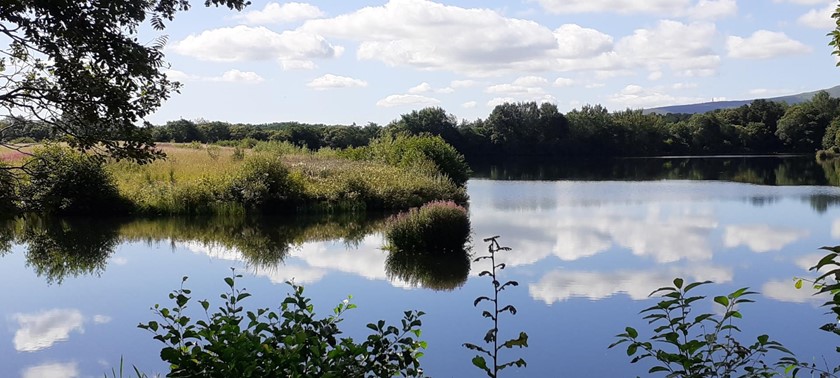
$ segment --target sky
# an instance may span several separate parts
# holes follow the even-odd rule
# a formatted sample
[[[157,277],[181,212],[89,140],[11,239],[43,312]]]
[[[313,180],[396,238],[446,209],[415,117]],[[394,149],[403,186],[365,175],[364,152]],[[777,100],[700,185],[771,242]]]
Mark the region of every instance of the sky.
[[[166,72],[185,86],[148,120],[157,124],[181,118],[256,123],[291,121],[332,124],[386,124],[413,110],[437,105],[460,119],[486,118],[495,105],[505,102],[531,101],[555,103],[563,113],[587,104],[601,104],[612,110],[635,109],[698,102],[763,98],[823,89],[840,84],[840,72],[825,35],[835,27],[830,16],[837,0],[437,0],[282,2],[255,0],[241,13],[222,8],[204,8],[200,1],[167,25]],[[153,41],[155,34],[147,31],[141,37]]]

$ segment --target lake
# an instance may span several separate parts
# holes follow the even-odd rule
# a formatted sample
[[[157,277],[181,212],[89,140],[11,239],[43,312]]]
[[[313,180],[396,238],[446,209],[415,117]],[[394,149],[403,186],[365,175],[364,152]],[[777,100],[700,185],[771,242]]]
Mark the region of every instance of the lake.
[[[794,289],[794,277],[814,277],[807,269],[820,259],[819,246],[840,244],[840,191],[836,167],[800,157],[671,158],[476,166],[475,177],[468,182],[474,254],[486,252],[485,237],[500,235],[500,244],[513,248],[499,257],[508,265],[501,276],[521,284],[502,293],[501,301],[517,306],[517,316],[501,318],[501,338],[508,338],[523,330],[529,334],[529,349],[504,351],[503,360],[525,357],[528,367],[505,371],[505,376],[542,376],[595,377],[647,375],[648,363],[631,364],[623,349],[606,349],[626,326],[633,326],[650,335],[639,311],[655,303],[646,296],[678,276],[690,281],[715,281],[698,291],[713,297],[747,286],[758,292],[755,303],[742,306],[744,343],[765,332],[807,361],[826,361],[836,366],[838,339],[817,328],[831,319],[809,291]],[[489,280],[477,274],[487,266],[448,262],[443,267],[424,261],[398,261],[381,250],[384,215],[309,217],[290,219],[42,219],[34,217],[5,221],[0,228],[0,354],[0,377],[98,377],[119,365],[121,359],[147,373],[167,371],[158,354],[162,345],[136,324],[156,319],[149,308],[157,303],[170,306],[167,294],[178,287],[184,275],[196,299],[217,299],[232,268],[244,276],[238,283],[255,295],[244,303],[249,308],[276,307],[288,291],[287,279],[303,285],[322,316],[350,294],[359,308],[348,312],[342,325],[345,335],[358,338],[368,334],[364,324],[381,318],[395,324],[406,309],[424,310],[422,338],[430,343],[421,364],[429,375],[439,377],[483,376],[469,361],[475,355],[460,345],[465,342],[480,343],[490,324],[473,305],[475,297],[492,293]],[[710,299],[697,305],[698,311],[715,312]]]

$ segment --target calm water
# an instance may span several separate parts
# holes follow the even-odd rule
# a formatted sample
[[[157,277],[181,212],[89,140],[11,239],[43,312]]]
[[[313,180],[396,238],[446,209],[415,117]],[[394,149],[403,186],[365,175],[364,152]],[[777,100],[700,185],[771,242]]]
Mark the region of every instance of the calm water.
[[[653,159],[590,164],[589,168],[514,165],[478,168],[477,177],[469,182],[470,212],[475,238],[474,252],[487,250],[480,238],[501,234],[501,243],[514,249],[501,257],[509,265],[504,278],[519,280],[520,286],[504,293],[503,301],[516,305],[520,313],[502,320],[502,337],[526,330],[530,336],[530,347],[507,355],[526,357],[528,368],[511,372],[510,376],[544,376],[595,377],[644,375],[649,365],[631,365],[623,350],[606,349],[626,325],[645,328],[637,313],[652,303],[646,294],[678,277],[717,282],[703,292],[718,295],[746,286],[761,292],[755,304],[744,306],[744,340],[766,332],[806,360],[826,358],[836,366],[838,340],[817,329],[829,319],[809,292],[793,288],[793,277],[809,276],[807,269],[820,258],[819,246],[840,244],[840,188],[835,187],[834,169],[814,164],[810,159],[731,159]],[[135,325],[155,318],[149,309],[155,303],[169,304],[166,295],[178,286],[183,275],[197,298],[218,298],[231,267],[245,275],[240,284],[256,295],[250,299],[250,307],[277,305],[289,288],[282,282],[292,279],[304,286],[322,315],[350,294],[359,308],[348,313],[342,327],[349,337],[366,335],[364,323],[380,318],[395,323],[405,309],[425,310],[423,336],[430,346],[422,362],[428,374],[438,377],[482,376],[469,362],[473,354],[461,347],[462,342],[479,342],[489,325],[472,305],[473,299],[492,290],[486,278],[477,277],[483,266],[466,266],[456,260],[431,272],[427,261],[395,261],[382,251],[381,218],[336,217],[298,220],[196,219],[139,220],[15,220],[0,229],[0,315],[0,377],[98,377],[118,364],[121,358],[147,372],[166,371],[158,356],[161,344]],[[715,311],[711,304],[703,303],[700,311]]]

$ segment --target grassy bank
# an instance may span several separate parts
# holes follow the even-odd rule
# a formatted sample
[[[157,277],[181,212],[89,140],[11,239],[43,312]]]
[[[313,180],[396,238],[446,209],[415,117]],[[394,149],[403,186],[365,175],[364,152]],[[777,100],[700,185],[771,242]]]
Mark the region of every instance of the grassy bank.
[[[102,212],[150,215],[233,214],[251,213],[284,214],[377,211],[390,211],[416,207],[433,200],[448,200],[463,204],[468,200],[463,183],[454,181],[438,167],[434,156],[423,157],[424,151],[416,151],[414,162],[395,164],[371,154],[355,153],[351,156],[343,151],[328,149],[312,151],[286,143],[265,142],[249,148],[194,144],[165,144],[159,145],[168,158],[141,165],[126,161],[105,163],[103,167],[107,178],[96,178],[104,183],[94,185],[114,187],[117,194],[106,198],[89,198],[92,187],[80,192],[76,187],[93,184],[79,177],[79,171],[91,177],[91,164],[83,156],[58,146],[45,147],[39,155],[49,157],[45,162],[34,165],[40,171],[23,173],[17,181],[18,205],[24,212],[55,213],[97,213],[96,207]],[[5,151],[4,160],[8,165],[21,165],[27,160],[19,158],[11,159],[11,151]],[[40,203],[32,198],[48,198],[51,202]],[[84,201],[74,201],[74,196],[83,196]]]

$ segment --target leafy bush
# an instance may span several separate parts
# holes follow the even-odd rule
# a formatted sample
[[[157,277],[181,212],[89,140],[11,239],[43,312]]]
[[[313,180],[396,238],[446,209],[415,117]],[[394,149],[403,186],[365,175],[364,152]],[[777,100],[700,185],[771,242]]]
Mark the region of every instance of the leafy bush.
[[[423,253],[440,254],[463,253],[465,244],[470,238],[470,222],[466,209],[450,201],[435,201],[399,214],[391,218],[386,227],[387,250],[400,253]]]
[[[245,161],[230,185],[230,193],[235,201],[251,209],[258,209],[263,212],[274,212],[291,207],[300,199],[302,191],[301,184],[290,176],[289,171],[277,157],[260,154],[251,156]]]
[[[242,301],[250,296],[248,292],[236,288],[235,284],[239,274],[225,279],[230,291],[220,296],[225,303],[215,313],[208,313],[211,303],[205,300],[198,301],[207,315],[206,319],[194,320],[185,314],[191,299],[191,291],[182,287],[168,295],[176,303],[170,308],[154,305],[154,311],[163,322],[151,321],[138,326],[154,333],[154,338],[165,344],[160,357],[170,365],[169,377],[358,377],[371,376],[384,377],[397,375],[414,376],[422,374],[419,361],[426,343],[419,340],[422,312],[406,311],[400,328],[386,325],[382,320],[367,325],[373,332],[360,344],[349,338],[338,338],[341,332],[338,326],[345,311],[355,308],[347,299],[334,308],[331,316],[317,320],[310,299],[304,297],[302,287],[291,284],[293,291],[281,304],[279,313],[266,308],[250,311],[243,310]]]
[[[459,186],[463,186],[468,179],[471,171],[464,158],[456,149],[447,143],[440,136],[414,136],[398,135],[394,137],[388,136],[373,140],[368,147],[349,149],[342,153],[344,157],[360,160],[376,160],[400,167],[410,167],[421,170],[432,170],[443,174]]]
[[[17,179],[4,163],[0,162],[0,218],[7,215],[15,213],[17,209],[16,203],[17,199]]]
[[[35,151],[32,159],[27,164],[29,179],[21,189],[21,196],[25,210],[58,214],[85,214],[112,213],[124,210],[127,206],[126,202],[120,195],[113,179],[104,168],[99,160],[76,151],[56,145],[48,145]]]
[[[622,344],[627,344],[626,354],[632,358],[631,364],[650,358],[656,359],[657,364],[649,369],[649,373],[664,372],[670,377],[694,377],[773,376],[777,374],[763,359],[772,350],[792,357],[791,352],[775,341],[771,341],[768,335],[760,335],[752,344],[743,344],[735,337],[740,330],[734,323],[734,319],[741,319],[742,315],[738,308],[742,304],[754,302],[747,297],[756,293],[742,288],[726,296],[716,296],[713,301],[723,307],[719,315],[708,313],[693,315],[693,302],[704,300],[705,296],[688,294],[693,288],[710,283],[709,281],[692,283],[685,285],[683,279],[678,278],[673,281],[674,286],[657,289],[651,295],[659,295],[661,301],[641,312],[646,320],[655,327],[653,336],[647,341],[640,340],[638,330],[628,326],[623,333],[616,336],[620,339],[608,347],[612,348]]]

